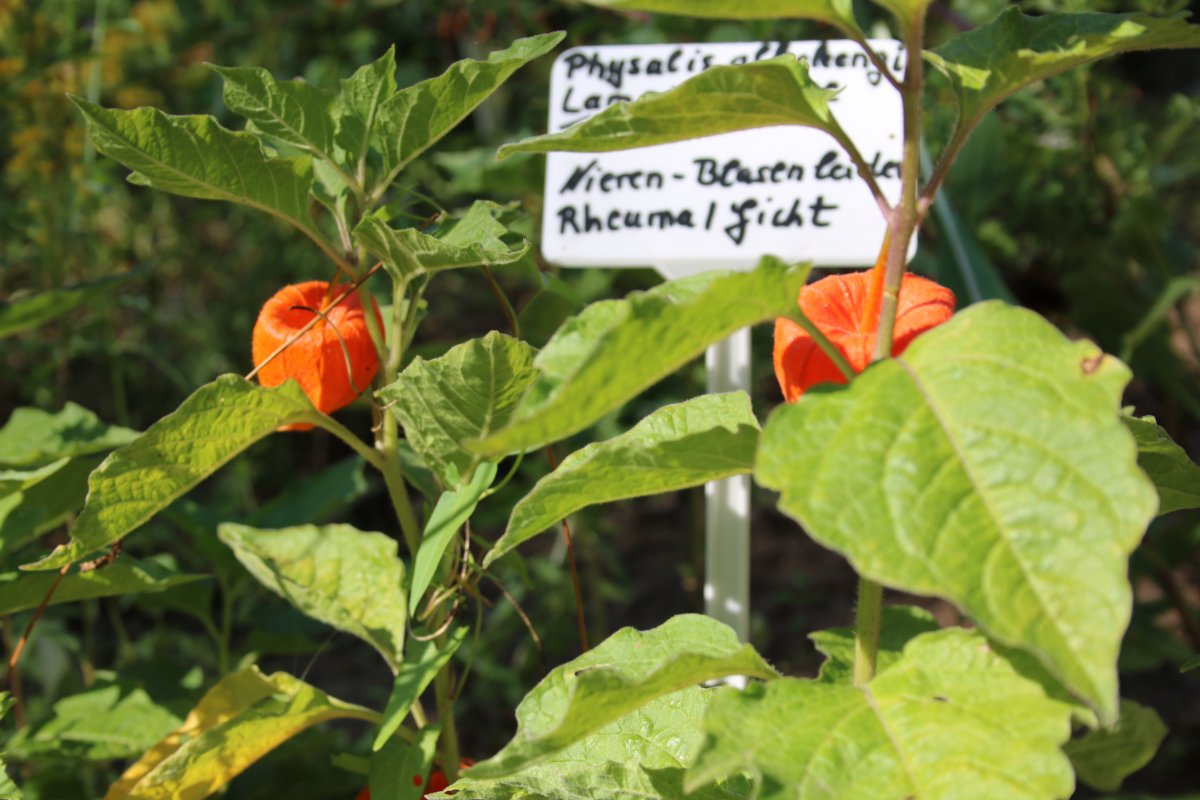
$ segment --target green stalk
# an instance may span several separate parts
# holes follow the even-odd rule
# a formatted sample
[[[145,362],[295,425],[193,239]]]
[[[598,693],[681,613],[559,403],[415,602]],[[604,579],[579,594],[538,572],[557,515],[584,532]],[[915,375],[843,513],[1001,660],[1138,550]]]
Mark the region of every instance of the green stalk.
[[[904,78],[901,89],[904,109],[904,148],[901,172],[902,189],[900,200],[889,220],[889,239],[879,323],[873,362],[891,357],[900,290],[906,267],[906,255],[919,219],[918,195],[920,170],[921,116],[921,98],[923,86],[923,61],[921,55],[924,36],[925,15],[923,10],[911,20],[901,20],[908,57]],[[875,676],[881,626],[883,586],[860,575],[855,624],[855,650],[853,676],[855,685],[867,684]]]
[[[443,729],[436,748],[443,772],[451,784],[457,780],[460,760],[460,753],[454,711],[454,700],[450,692],[450,682],[451,666],[449,662],[435,675],[434,686],[438,717]]]

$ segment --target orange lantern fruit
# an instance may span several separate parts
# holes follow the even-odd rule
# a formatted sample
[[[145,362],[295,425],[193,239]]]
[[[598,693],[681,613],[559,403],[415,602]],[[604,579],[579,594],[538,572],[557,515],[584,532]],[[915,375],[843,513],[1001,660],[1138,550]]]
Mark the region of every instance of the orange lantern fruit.
[[[876,341],[882,270],[878,265],[875,270],[829,276],[802,288],[798,301],[800,309],[840,352],[857,374],[870,364]],[[787,402],[795,402],[808,388],[821,383],[846,384],[846,376],[801,326],[785,317],[776,321],[773,359],[776,376]],[[950,290],[930,280],[906,273],[902,279],[891,355],[899,356],[918,335],[948,320],[954,314],[956,299]]]
[[[320,317],[314,326],[262,367],[257,374],[259,382],[266,387],[276,386],[295,378],[318,411],[328,414],[349,404],[370,385],[379,368],[379,359],[369,333],[358,292],[353,292],[339,303],[330,306],[347,288],[336,284],[332,289],[325,281],[311,281],[283,287],[265,303],[253,329],[252,354],[257,367],[316,317]],[[308,430],[312,424],[302,423],[283,427],[292,430]],[[378,308],[372,300],[373,311],[381,332],[383,327]]]

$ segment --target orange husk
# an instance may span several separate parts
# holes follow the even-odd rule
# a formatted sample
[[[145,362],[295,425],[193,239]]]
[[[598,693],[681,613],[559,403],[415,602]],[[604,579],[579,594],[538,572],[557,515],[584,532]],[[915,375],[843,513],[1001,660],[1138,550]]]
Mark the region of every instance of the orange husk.
[[[328,305],[345,290],[340,286],[331,287],[326,281],[310,281],[284,287],[263,305],[253,332],[252,346],[254,365],[259,365],[291,337],[312,320],[316,308],[325,316],[302,336],[258,371],[257,378],[263,386],[272,387],[295,378],[318,411],[329,414],[347,405],[369,386],[379,369],[379,359],[368,330],[358,293],[351,294],[335,306]],[[285,426],[280,430],[307,430],[313,428],[310,423]],[[383,327],[378,308],[372,303],[379,330]]]
[[[874,270],[830,276],[802,288],[798,300],[800,309],[840,352],[857,374],[870,364],[875,347],[887,244],[886,240]],[[777,379],[787,402],[796,402],[809,388],[822,383],[846,384],[846,376],[801,326],[785,317],[776,320],[773,361]],[[930,280],[907,273],[902,278],[892,350],[892,356],[899,356],[918,335],[950,319],[957,301],[951,291]]]

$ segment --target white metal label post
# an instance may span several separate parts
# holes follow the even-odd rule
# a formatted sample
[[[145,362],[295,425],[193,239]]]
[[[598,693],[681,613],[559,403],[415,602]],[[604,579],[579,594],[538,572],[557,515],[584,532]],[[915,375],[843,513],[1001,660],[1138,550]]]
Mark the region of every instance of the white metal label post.
[[[568,267],[655,267],[667,279],[715,269],[751,270],[762,255],[771,254],[790,261],[810,261],[822,267],[857,267],[874,263],[886,226],[870,193],[841,147],[823,132],[794,126],[732,133],[680,143],[604,154],[552,153],[547,160],[542,250],[549,261]],[[903,112],[898,94],[850,41],[813,41],[577,47],[563,53],[552,67],[549,130],[556,133],[620,101],[670,89],[710,66],[751,62],[788,53],[808,59],[816,83],[841,90],[830,105],[840,124],[856,143],[889,199],[899,197]],[[732,626],[745,641],[749,632],[749,476],[741,476],[706,485],[706,613]],[[708,391],[750,390],[750,335],[745,329],[708,350]],[[884,40],[870,43],[900,73],[905,57],[901,43]]]

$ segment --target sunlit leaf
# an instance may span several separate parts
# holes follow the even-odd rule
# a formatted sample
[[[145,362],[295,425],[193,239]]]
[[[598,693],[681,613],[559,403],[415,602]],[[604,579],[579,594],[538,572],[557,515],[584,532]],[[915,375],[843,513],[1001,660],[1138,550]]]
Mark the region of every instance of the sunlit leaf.
[[[1038,315],[994,301],[974,306],[914,342],[901,357],[872,367],[845,388],[807,393],[798,403],[776,410],[765,427],[754,476],[762,485],[782,492],[780,506],[818,541],[846,555],[860,573],[897,589],[947,598],[966,611],[996,640],[1032,651],[1064,683],[1110,721],[1117,712],[1116,658],[1132,609],[1126,564],[1158,505],[1151,483],[1136,466],[1134,442],[1116,413],[1130,371],[1087,341],[1071,342]]]
[[[626,433],[606,441],[589,445],[566,457],[556,470],[537,483],[515,506],[505,532],[482,562],[485,568],[501,556],[579,509],[601,503],[683,489],[751,471],[760,430],[747,395],[740,392],[704,396],[658,409]]]
[[[384,746],[407,717],[413,705],[465,640],[470,631],[469,627],[459,626],[451,629],[440,646],[434,639],[414,640],[408,648],[404,662],[400,665],[384,713],[383,718],[373,744],[373,750],[378,751]]]
[[[166,800],[170,798],[197,800],[211,795],[275,747],[313,725],[335,719],[356,719],[374,723],[379,716],[371,710],[337,700],[286,673],[265,676],[253,666],[227,675],[210,689],[186,718],[182,726],[162,739],[127,769],[120,779],[109,788],[104,800]]]
[[[407,440],[444,482],[448,482],[451,469],[463,478],[468,478],[481,458],[463,447],[464,442],[489,436],[507,424],[519,400],[537,375],[532,365],[535,352],[527,343],[493,331],[482,338],[470,340],[452,348],[439,358],[426,360],[418,356],[401,372],[396,381],[377,393],[403,426]]]
[[[974,800],[1055,800],[1068,797],[1074,788],[1071,767],[1059,748],[1070,734],[1069,708],[1046,697],[1037,684],[1024,679],[988,648],[987,641],[976,632],[954,629],[921,635],[909,642],[898,660],[863,687],[788,678],[751,686],[744,692],[725,691],[715,698],[704,721],[708,741],[684,786],[699,786],[745,769],[760,777],[758,798],[762,800],[947,800],[970,797]]]
[[[254,443],[286,423],[307,422],[324,427],[330,420],[314,408],[297,383],[290,381],[274,389],[264,389],[235,375],[226,375],[198,389],[172,413],[164,417],[130,443],[114,452],[90,475],[88,500],[71,532],[71,543],[58,546],[50,555],[26,568],[51,569],[76,561],[130,533]]]
[[[1119,788],[1124,779],[1150,762],[1167,734],[1167,728],[1154,710],[1124,699],[1120,703],[1120,716],[1113,728],[1101,728],[1087,732],[1082,736],[1067,743],[1064,747],[1080,780],[1096,789],[1106,792],[1114,792]]]
[[[341,81],[340,90],[331,107],[331,113],[335,121],[335,141],[348,155],[352,171],[357,171],[360,164],[364,164],[384,102],[395,94],[397,87],[395,78],[396,66],[394,44],[377,60],[360,68],[349,78]]]
[[[846,138],[828,106],[834,92],[821,87],[810,79],[807,62],[799,60],[792,54],[747,64],[712,67],[667,92],[648,94],[634,101],[615,104],[564,131],[532,138],[500,148],[500,158],[518,152],[607,152],[683,141],[729,132],[784,125],[800,125],[824,130],[839,140]]]
[[[223,78],[223,99],[228,108],[246,118],[263,134],[274,141],[301,149],[312,155],[334,160],[334,125],[330,108],[334,95],[301,80],[278,81],[265,69],[254,67],[226,67],[208,65]]]
[[[557,668],[528,693],[516,710],[518,725],[516,735],[498,754],[469,771],[471,778],[496,778],[514,773],[568,747],[654,699],[712,680],[736,674],[770,680],[778,675],[751,646],[741,644],[731,629],[708,617],[682,614],[647,632],[624,628],[585,654]]]
[[[742,328],[782,316],[792,308],[809,272],[809,266],[789,266],[774,258],[765,258],[754,271],[741,273],[709,273],[666,283],[648,292],[637,292],[625,299],[593,303],[580,314],[568,320],[533,361],[540,374],[518,408],[509,426],[472,447],[482,454],[493,455],[531,449],[575,434],[703,353],[706,348]]]
[[[394,230],[376,216],[365,216],[353,232],[354,237],[372,256],[380,261],[397,282],[406,282],[416,277],[445,270],[469,267],[507,265],[519,260],[528,252],[529,245],[526,241],[514,247],[501,240],[508,230],[494,218],[501,207],[485,201],[476,201],[461,220],[452,220],[450,225],[436,235],[427,234],[412,228]]]
[[[219,538],[233,549],[238,559],[257,580],[306,614],[357,637],[374,647],[396,671],[403,659],[407,612],[403,588],[405,565],[397,556],[398,541],[381,533],[367,533],[346,525],[306,525],[276,530],[262,530],[228,522],[219,527]]]
[[[55,605],[76,602],[87,599],[160,591],[207,578],[207,575],[183,573],[153,560],[140,560],[124,557],[100,569],[83,573],[73,571],[58,581],[58,574],[12,572],[0,573],[0,614],[7,614],[37,608],[57,580],[58,586],[47,605]]]
[[[65,458],[104,452],[128,443],[138,436],[137,432],[123,427],[106,425],[92,412],[69,401],[59,412],[53,413],[34,408],[22,407],[13,411],[8,421],[0,431],[0,467],[13,468],[26,468],[44,465]]]
[[[1133,434],[1138,445],[1138,464],[1155,485],[1159,496],[1159,515],[1182,509],[1192,509],[1200,507],[1200,466],[1191,461],[1187,454],[1151,416],[1141,417],[1124,416],[1123,421]]]
[[[86,496],[88,475],[103,460],[98,454],[72,458],[64,458],[33,470],[0,471],[0,554],[10,553],[40,535],[64,523],[83,506]]]
[[[412,614],[417,615],[419,601],[433,580],[445,553],[455,535],[470,518],[483,495],[492,484],[496,476],[497,466],[494,462],[485,462],[479,465],[468,482],[459,488],[448,490],[441,494],[426,523],[421,542],[414,562],[409,601],[409,607]]]
[[[852,0],[585,0],[592,5],[617,10],[654,12],[700,18],[737,19],[747,20],[756,19],[809,19],[830,24],[847,33],[861,33],[854,16]]]
[[[959,101],[963,126],[972,129],[986,111],[1023,87],[1074,67],[1120,53],[1152,49],[1200,47],[1200,26],[1187,25],[1186,15],[1158,18],[1146,14],[1052,13],[1036,16],[1024,16],[1014,5],[988,24],[959,35],[935,50],[925,52],[925,58],[949,78]]]

